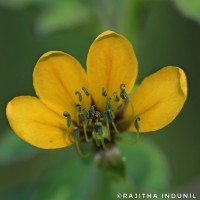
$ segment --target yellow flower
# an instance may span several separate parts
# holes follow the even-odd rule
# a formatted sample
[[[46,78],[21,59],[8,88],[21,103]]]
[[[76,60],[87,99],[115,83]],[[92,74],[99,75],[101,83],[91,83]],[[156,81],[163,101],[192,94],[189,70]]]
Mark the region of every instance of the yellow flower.
[[[46,149],[51,149],[65,147],[75,142],[79,150],[78,141],[84,141],[88,142],[94,141],[97,146],[105,148],[117,137],[122,135],[123,130],[138,133],[154,131],[162,128],[172,122],[182,108],[187,96],[187,82],[185,74],[183,70],[174,66],[167,66],[147,77],[143,81],[132,96],[129,95],[134,85],[138,71],[138,63],[133,48],[127,39],[117,33],[110,31],[106,31],[97,37],[90,48],[87,59],[87,74],[77,60],[64,52],[56,51],[47,52],[37,61],[33,74],[33,82],[36,93],[38,97],[26,96],[16,97],[8,103],[6,111],[10,125],[19,137],[31,144],[38,147]]]

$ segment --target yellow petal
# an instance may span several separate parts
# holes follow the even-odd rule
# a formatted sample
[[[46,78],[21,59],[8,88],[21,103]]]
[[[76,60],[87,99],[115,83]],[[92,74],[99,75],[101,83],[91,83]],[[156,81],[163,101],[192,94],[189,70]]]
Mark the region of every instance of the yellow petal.
[[[181,110],[187,97],[187,82],[185,74],[183,70],[177,67],[168,66],[145,78],[141,84],[133,95],[131,100],[134,107],[134,112],[135,117],[139,116],[141,119],[139,122],[140,132],[145,132],[154,131],[162,128],[172,122]],[[125,116],[131,115],[130,109],[126,109]],[[129,131],[135,131],[135,129],[132,122],[132,126],[129,129]]]
[[[33,75],[34,81],[34,85],[37,95],[40,97],[41,101],[45,103],[48,107],[52,109],[61,115],[65,111],[69,111],[73,118],[75,118],[75,114],[76,108],[75,106],[78,102],[78,98],[75,94],[76,90],[82,92],[81,88],[84,86],[88,88],[88,84],[86,78],[86,74],[84,70],[80,64],[76,59],[69,55],[63,52],[56,51],[52,51],[46,53],[40,58],[35,67]],[[83,107],[90,107],[90,98],[83,95]]]
[[[64,147],[70,145],[70,141],[68,139],[66,132],[66,122],[65,118],[60,116],[56,113],[52,111],[44,104],[38,99],[34,97],[28,96],[20,96],[22,97],[17,97],[8,103],[6,110],[7,117],[11,127],[20,138],[33,145],[40,148],[49,149],[59,148]]]
[[[113,92],[118,92],[119,96],[119,87],[122,83],[126,84],[126,90],[129,94],[135,82],[138,70],[138,65],[136,57],[132,46],[126,38],[114,32],[110,31],[106,31],[99,35],[93,43],[90,48],[87,59],[87,69],[88,79],[95,103],[100,110],[105,109],[105,98],[102,97],[102,86],[107,90],[107,95],[113,98]]]

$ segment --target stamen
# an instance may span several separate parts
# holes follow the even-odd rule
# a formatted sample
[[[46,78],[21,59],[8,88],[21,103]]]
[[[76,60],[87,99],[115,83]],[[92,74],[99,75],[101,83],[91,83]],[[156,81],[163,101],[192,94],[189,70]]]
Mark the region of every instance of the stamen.
[[[134,111],[132,103],[129,96],[125,90],[125,84],[122,83],[120,86],[120,96],[117,92],[113,92],[113,96],[118,108],[115,113],[112,107],[111,97],[107,96],[107,90],[102,86],[102,94],[105,98],[107,108],[102,113],[95,109],[95,105],[93,105],[89,108],[82,108],[82,96],[81,92],[77,91],[75,93],[78,97],[78,102],[76,105],[77,111],[76,115],[77,119],[75,123],[76,125],[70,133],[70,127],[72,123],[71,115],[67,111],[63,112],[63,114],[66,118],[67,122],[67,135],[70,141],[75,144],[78,152],[80,156],[85,157],[89,155],[82,152],[80,148],[79,141],[89,142],[93,140],[93,138],[98,147],[102,147],[105,151],[107,148],[107,142],[111,142],[111,134],[117,133],[121,139],[119,132],[120,131],[116,128],[120,125],[115,120],[117,114],[121,112],[127,105],[129,102],[132,109],[132,115],[124,119],[128,122],[132,121],[134,118],[134,125],[137,132],[136,133],[135,141],[125,141],[132,144],[135,143],[139,140],[139,129],[140,129],[139,125],[140,117],[134,117]],[[86,96],[91,95],[87,88],[83,86],[82,89]],[[118,122],[124,122],[123,119]],[[88,134],[88,130],[90,134],[92,131],[92,135]],[[74,136],[71,135],[72,132],[74,132]],[[81,138],[79,137],[81,132]]]
[[[86,117],[83,113],[79,113],[79,117],[82,121],[84,133],[85,138],[86,142],[90,142],[92,139],[91,137],[89,140],[87,133],[87,123],[88,121]]]
[[[104,120],[106,124],[108,121],[108,117],[107,110],[103,112]]]
[[[121,87],[125,87],[125,84],[121,84],[120,87],[121,92],[120,93],[120,97],[124,100],[128,100],[129,97],[127,93],[126,93],[124,88]]]
[[[125,142],[129,144],[136,144],[138,141],[140,136],[139,127],[138,121],[140,121],[140,117],[136,117],[136,119],[134,121],[134,125],[137,131],[136,134],[135,140],[134,141],[130,141],[125,139],[121,137],[120,138]]]
[[[87,119],[85,115],[81,112],[79,113],[78,114],[78,115],[81,120],[83,124],[87,124]]]
[[[79,127],[74,127],[74,131],[75,141],[74,140],[76,147],[76,148],[78,152],[81,157],[88,157],[90,153],[88,153],[86,154],[81,151],[79,144],[79,140],[80,132],[78,128]]]
[[[77,119],[76,117],[78,126],[82,126],[82,125],[79,120],[80,118],[79,114],[81,113],[82,108],[80,104],[76,104],[77,110],[77,116],[76,114]]]
[[[82,100],[82,96],[80,92],[78,90],[77,92],[76,90],[75,95],[78,95],[79,102],[83,101]]]
[[[119,131],[116,126],[114,122],[112,122],[112,124],[116,133],[119,134]]]
[[[119,96],[118,96],[117,92],[114,92],[113,94],[116,102],[119,102],[120,100]]]
[[[134,115],[134,108],[132,102],[131,103],[130,98],[128,94],[126,93],[125,88],[125,84],[121,84],[120,87],[121,93],[120,91],[120,96],[124,101],[122,105],[124,105],[118,110],[118,114],[120,109],[120,113],[121,112],[127,102],[129,102],[131,107],[132,113],[131,117],[132,116]]]
[[[112,123],[113,126],[116,133],[118,134],[119,132],[114,122],[115,114],[114,116],[113,110],[112,112],[109,108],[108,110],[104,111],[104,117],[105,117],[104,121],[106,118],[107,122],[108,123]],[[109,125],[106,126],[109,127]]]
[[[98,139],[98,129],[97,122],[96,122],[93,127],[93,130],[92,135],[94,139],[97,146],[99,147],[101,144],[99,140]]]
[[[132,144],[136,144],[138,141],[140,136],[139,127],[138,121],[140,121],[140,117],[136,117],[135,122],[134,120],[134,125],[136,129],[137,130],[136,135],[135,141],[132,142]]]
[[[74,136],[76,141],[78,141],[80,136],[80,132],[78,128],[79,127],[75,127],[73,128],[74,132]]]
[[[111,141],[111,136],[110,132],[109,121],[108,117],[107,110],[103,112],[104,121],[106,124],[108,132],[108,140]]]
[[[89,110],[86,108],[83,109],[83,110],[86,114],[87,119],[89,119],[90,115],[89,114]]]
[[[139,132],[139,126],[138,121],[140,121],[140,117],[136,117],[135,122],[134,120],[134,125],[137,131]]]
[[[106,109],[107,118],[109,123],[112,123],[114,119],[113,113],[109,108],[107,111]]]
[[[72,138],[70,133],[69,128],[71,124],[71,117],[69,113],[65,111],[63,113],[63,117],[64,115],[67,119],[67,135],[71,143],[73,143],[74,142]]]
[[[67,119],[67,126],[70,127],[71,123],[71,117],[69,113],[65,111],[63,113],[63,117],[64,115]]]
[[[125,92],[125,84],[121,83],[123,84],[120,84],[120,91],[121,89],[120,96],[123,101],[122,102],[122,103],[118,109],[116,113],[118,114],[119,113],[123,110],[127,102],[127,101],[129,98],[128,94]],[[119,98],[116,92],[113,93],[115,97],[115,99],[118,98],[119,100]]]
[[[121,91],[125,91],[125,84],[123,83],[121,84],[120,85],[120,89]]]
[[[128,144],[135,144],[139,141],[140,133],[138,132],[136,132],[136,135],[135,140],[131,141],[123,138],[121,136],[118,138],[123,139],[121,140]]]
[[[116,113],[117,114],[121,112],[125,107],[125,101],[122,101],[122,103],[118,109]]]
[[[87,96],[91,95],[90,94],[90,93],[87,88],[83,86],[82,89]]]
[[[77,112],[81,112],[81,110],[82,108],[80,104],[76,104],[77,110]]]
[[[111,100],[110,96],[109,98],[106,99],[106,101],[108,109],[113,110],[110,102]]]
[[[92,109],[94,112],[96,105],[92,105],[91,107],[91,111]]]
[[[94,118],[95,114],[95,105],[92,105],[89,111],[89,118],[92,119]]]
[[[93,136],[96,142],[97,146],[100,146],[100,142],[101,143],[105,151],[107,148],[105,144],[103,134],[104,134],[102,124],[101,122],[97,122],[94,124],[93,131]]]
[[[95,122],[94,126],[94,130],[98,135],[98,136],[102,137],[103,136],[103,132],[102,123],[100,122]]]
[[[101,113],[99,111],[95,111],[94,115],[97,121],[100,120],[101,116]]]
[[[138,121],[140,121],[140,117],[136,117],[136,119],[134,121],[134,125],[136,129],[137,130],[136,135],[135,141],[132,142],[132,144],[136,144],[138,141],[140,136],[139,129],[140,129],[139,126]]]
[[[102,96],[107,96],[107,93],[105,88],[103,86],[102,88]]]

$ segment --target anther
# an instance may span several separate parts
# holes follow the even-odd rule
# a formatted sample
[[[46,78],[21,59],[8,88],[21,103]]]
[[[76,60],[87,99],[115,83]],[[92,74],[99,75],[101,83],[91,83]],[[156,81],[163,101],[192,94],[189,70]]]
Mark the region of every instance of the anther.
[[[107,98],[106,101],[108,109],[111,109],[112,111],[112,107],[110,102],[111,100],[111,98]]]
[[[134,121],[134,125],[137,131],[139,132],[139,126],[138,121],[140,121],[140,117],[137,117]]]
[[[125,84],[121,83],[123,84],[120,84],[120,89],[121,91],[125,91]]]
[[[76,104],[77,110],[79,112],[81,112],[81,105],[80,104]]]
[[[87,96],[91,95],[90,94],[90,93],[87,88],[83,86],[82,89]]]
[[[86,116],[82,113],[79,113],[78,116],[82,121],[84,134],[86,142],[89,142],[93,139],[91,137],[89,140],[87,133],[87,124],[88,120]]]
[[[94,129],[93,129],[95,133],[96,133],[100,136],[102,137],[103,136],[103,132],[102,123],[100,122],[95,122],[94,127]]]
[[[128,100],[129,96],[128,95],[125,91],[126,90],[122,90],[120,93],[120,97],[124,100]]]
[[[113,123],[114,118],[113,117],[112,112],[109,108],[108,110],[104,111],[104,121],[106,118],[107,122],[111,123],[112,121]],[[105,122],[106,122],[106,121],[105,120]]]
[[[67,126],[70,127],[71,123],[71,116],[68,112],[64,111],[63,113],[63,117],[64,115],[67,119]]]
[[[83,101],[82,100],[82,96],[80,92],[78,90],[77,92],[76,90],[75,95],[78,95],[79,102]]]
[[[125,91],[125,84],[121,84],[120,87],[121,93],[120,91],[120,96],[123,100],[127,100],[128,99],[128,95]]]
[[[89,110],[87,108],[83,108],[83,110],[86,114],[87,119],[91,118],[90,117]]]
[[[118,102],[120,101],[120,99],[117,93],[118,92],[115,92],[113,93],[115,101]]]
[[[105,88],[103,86],[102,88],[102,96],[107,96],[107,93]]]
[[[92,119],[94,118],[95,114],[95,105],[92,105],[90,109],[88,110],[89,114],[89,118]]]
[[[99,147],[101,144],[101,143],[103,132],[101,124],[102,125],[100,122],[96,122],[93,127],[93,131],[92,134],[97,146]]]
[[[100,146],[100,142],[101,143],[103,148],[104,148],[105,151],[107,148],[104,141],[104,136],[105,138],[104,134],[102,124],[101,122],[96,122],[94,125],[93,132],[94,136],[97,146]]]
[[[70,114],[66,111],[64,111],[63,114],[64,117],[68,117]]]
[[[119,132],[114,122],[115,115],[114,114],[112,110],[111,109],[107,109],[109,110],[104,111],[104,120],[107,126],[107,127],[109,131],[109,123],[113,123],[112,124],[116,133],[118,134]]]
[[[87,124],[87,120],[86,116],[82,113],[80,112],[78,115],[82,121],[83,124]]]

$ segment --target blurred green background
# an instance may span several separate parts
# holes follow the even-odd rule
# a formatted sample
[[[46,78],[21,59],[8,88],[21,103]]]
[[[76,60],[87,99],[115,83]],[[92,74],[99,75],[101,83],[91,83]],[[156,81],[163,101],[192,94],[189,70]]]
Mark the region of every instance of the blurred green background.
[[[0,200],[27,200],[32,199],[65,200],[71,199],[76,200],[108,200],[117,199],[117,193],[151,192],[149,193],[174,192],[193,193],[200,198],[200,130],[199,122],[200,103],[200,96],[199,92],[200,80],[199,76],[200,70],[200,0],[191,1],[185,0],[59,0],[0,0],[0,116]],[[5,116],[5,110],[7,102],[16,96],[25,95],[35,95],[32,83],[32,73],[35,63],[42,54],[50,50],[59,50],[67,52],[77,58],[84,67],[89,47],[96,36],[107,29],[113,30],[126,36],[133,44],[139,63],[139,75],[136,83],[140,83],[143,78],[153,72],[167,65],[173,65],[180,66],[187,73],[189,92],[187,102],[178,117],[169,125],[163,129],[154,133],[144,134],[137,145],[118,144],[122,154],[126,159],[126,182],[113,180],[113,175],[99,169],[92,158],[81,160],[73,147],[55,150],[43,150],[33,147],[19,139],[11,130]]]

